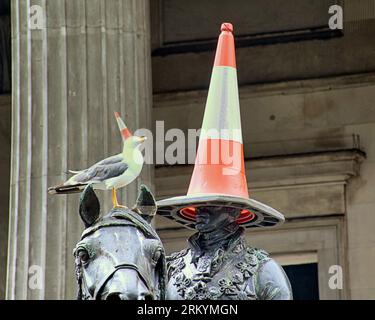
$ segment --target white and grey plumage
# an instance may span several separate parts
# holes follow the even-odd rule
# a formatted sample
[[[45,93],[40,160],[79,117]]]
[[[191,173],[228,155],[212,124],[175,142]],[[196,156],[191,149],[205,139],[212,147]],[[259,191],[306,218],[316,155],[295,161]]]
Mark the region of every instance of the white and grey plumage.
[[[69,171],[75,174],[62,185],[49,188],[48,192],[51,194],[63,194],[79,192],[85,188],[89,183],[94,189],[101,190],[112,190],[112,198],[114,206],[118,206],[116,194],[116,190],[127,185],[136,179],[139,175],[142,169],[144,161],[143,156],[139,148],[146,139],[145,137],[132,136],[117,113],[115,113],[123,139],[123,149],[122,153],[109,157],[100,161],[88,168],[80,171]]]

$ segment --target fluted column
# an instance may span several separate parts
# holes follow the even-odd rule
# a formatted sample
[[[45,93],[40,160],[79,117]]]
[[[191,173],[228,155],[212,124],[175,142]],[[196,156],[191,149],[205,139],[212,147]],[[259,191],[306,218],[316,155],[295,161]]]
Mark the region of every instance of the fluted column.
[[[121,139],[112,113],[119,110],[131,130],[151,127],[151,107],[152,100],[150,51],[149,0],[12,0],[12,48],[13,52],[12,135],[10,221],[8,258],[7,299],[54,299],[75,298],[76,289],[72,251],[82,231],[82,225],[78,216],[78,195],[60,196],[48,196],[47,187],[60,183],[66,179],[68,169],[80,169],[121,150]],[[146,165],[140,179],[123,193],[127,201],[133,201],[136,189],[141,180],[153,188],[153,168]],[[43,9],[45,26],[39,30],[29,29],[30,8],[34,4]],[[104,212],[110,207],[110,195],[104,192],[100,194]],[[43,286],[38,288],[35,276],[41,271]]]

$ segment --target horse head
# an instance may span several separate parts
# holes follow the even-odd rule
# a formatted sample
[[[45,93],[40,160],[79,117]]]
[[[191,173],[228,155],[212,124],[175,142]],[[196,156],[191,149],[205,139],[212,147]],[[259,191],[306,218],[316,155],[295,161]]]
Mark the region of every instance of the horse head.
[[[74,251],[77,281],[79,286],[78,299],[129,300],[165,299],[165,252],[159,237],[151,225],[151,221],[156,209],[155,201],[151,193],[145,186],[141,186],[137,204],[132,210],[125,208],[113,208],[105,217],[100,217],[100,207],[99,202],[92,188],[88,186],[82,193],[79,213],[85,225],[85,229]]]

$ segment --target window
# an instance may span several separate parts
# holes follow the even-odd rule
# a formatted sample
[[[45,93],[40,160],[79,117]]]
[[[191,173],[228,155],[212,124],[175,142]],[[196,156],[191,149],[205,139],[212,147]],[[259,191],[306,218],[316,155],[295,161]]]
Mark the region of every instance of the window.
[[[292,288],[294,300],[319,300],[319,292],[318,263],[317,252],[308,252],[306,253],[283,254],[274,256],[275,260],[282,266],[289,279]]]
[[[309,263],[307,264],[303,264],[283,266],[283,268],[287,275],[290,281],[292,287],[293,295],[293,300],[319,300],[318,272],[318,267],[317,263]]]

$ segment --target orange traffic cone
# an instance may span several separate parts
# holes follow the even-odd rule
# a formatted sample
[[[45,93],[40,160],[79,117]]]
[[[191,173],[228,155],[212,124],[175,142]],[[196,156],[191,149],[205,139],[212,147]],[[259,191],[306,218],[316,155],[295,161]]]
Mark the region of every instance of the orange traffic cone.
[[[233,29],[232,25],[228,23],[224,23],[221,28],[222,32],[219,39],[204,116],[195,167],[188,192],[188,195],[199,193],[214,194],[220,194],[236,196],[248,198],[248,191],[245,173],[238,92],[235,55],[234,38],[232,34]]]
[[[188,227],[193,227],[197,208],[203,206],[219,206],[239,209],[241,213],[238,219],[238,223],[249,227],[273,226],[285,220],[283,215],[277,211],[263,204],[249,198],[245,171],[238,90],[233,27],[230,23],[222,23],[208,95],[200,137],[196,160],[188,192],[186,196],[162,200],[158,202],[158,213],[183,224]]]

